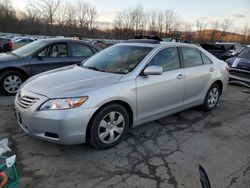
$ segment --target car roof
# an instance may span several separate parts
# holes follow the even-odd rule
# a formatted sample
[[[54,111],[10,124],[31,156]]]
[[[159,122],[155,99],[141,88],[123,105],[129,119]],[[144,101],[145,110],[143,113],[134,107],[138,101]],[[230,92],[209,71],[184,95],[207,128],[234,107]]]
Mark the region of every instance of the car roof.
[[[126,42],[119,43],[116,45],[132,46],[149,47],[153,48],[160,47],[175,47],[180,46],[187,47],[191,47],[200,48],[198,47],[197,46],[197,45],[185,43],[175,42],[166,42],[160,41],[157,43],[152,43],[144,42],[146,43],[140,42],[136,42],[137,41],[133,42],[128,42],[130,43]],[[138,40],[140,40],[139,38]]]
[[[38,39],[40,40],[48,42],[82,42],[86,43],[86,41],[72,39],[70,38],[47,38],[45,39]]]
[[[37,40],[44,41],[50,44],[50,43],[59,42],[67,42],[78,43],[85,44],[89,46],[93,47],[98,50],[100,50],[100,48],[95,45],[92,44],[86,41],[81,40],[77,40],[69,38],[48,38],[44,39],[39,39]]]

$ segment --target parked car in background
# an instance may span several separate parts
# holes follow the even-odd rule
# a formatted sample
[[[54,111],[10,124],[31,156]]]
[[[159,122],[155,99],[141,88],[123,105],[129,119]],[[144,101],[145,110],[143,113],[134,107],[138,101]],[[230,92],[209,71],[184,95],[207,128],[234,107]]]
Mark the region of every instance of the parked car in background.
[[[225,61],[228,63],[228,64],[230,68],[229,69],[230,75],[230,79],[233,80],[245,82],[249,84],[250,84],[250,46],[247,46],[244,50],[237,55],[237,57],[231,58]]]
[[[53,39],[44,39],[38,40],[11,52],[0,54],[0,91],[7,95],[11,95],[16,93],[22,83],[28,78],[36,74],[61,67],[79,63],[88,58],[99,51],[99,48],[93,45],[83,41],[74,40],[70,39],[62,39],[57,38]]]
[[[0,53],[5,52],[11,51],[12,49],[12,43],[11,39],[7,39],[7,38],[0,37]]]
[[[201,105],[204,110],[209,111],[215,108],[223,91],[227,88],[228,80],[228,65],[201,48],[194,45],[179,43],[169,43],[152,40],[139,39],[117,44],[103,50],[83,63],[54,70],[34,76],[24,83],[17,94],[15,100],[16,117],[21,128],[30,135],[48,141],[61,144],[77,144],[89,141],[95,148],[102,149],[111,147],[119,143],[124,137],[128,129],[147,122],[155,120],[191,107]]]
[[[221,43],[217,42],[215,43],[208,43],[200,44],[201,47],[209,52],[215,56],[220,59],[225,60],[227,59],[235,56],[242,51],[242,49],[241,44],[237,43]]]
[[[29,38],[21,38],[19,39],[14,41],[13,44],[13,49],[17,49],[30,43],[35,41],[37,39]]]

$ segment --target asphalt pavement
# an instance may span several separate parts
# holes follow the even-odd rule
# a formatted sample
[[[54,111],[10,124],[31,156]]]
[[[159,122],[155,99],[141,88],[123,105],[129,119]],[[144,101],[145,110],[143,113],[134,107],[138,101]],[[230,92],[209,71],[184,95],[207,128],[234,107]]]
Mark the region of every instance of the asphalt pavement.
[[[99,151],[86,144],[71,146],[65,146],[52,144],[35,139],[29,136],[20,129],[14,117],[13,103],[14,97],[0,96],[0,138],[9,138],[12,152],[17,155],[17,167],[21,182],[21,187],[44,187],[48,188],[61,187],[82,187],[86,188],[91,187],[98,187],[102,188],[109,187],[129,187],[152,188],[156,187],[177,188],[200,188],[198,165],[201,164],[206,170],[213,188],[250,188],[250,94],[242,92],[245,88],[237,86],[229,86],[226,92],[221,98],[220,102],[217,108],[210,112],[205,112],[196,107],[171,116],[131,129],[122,143],[111,149]]]

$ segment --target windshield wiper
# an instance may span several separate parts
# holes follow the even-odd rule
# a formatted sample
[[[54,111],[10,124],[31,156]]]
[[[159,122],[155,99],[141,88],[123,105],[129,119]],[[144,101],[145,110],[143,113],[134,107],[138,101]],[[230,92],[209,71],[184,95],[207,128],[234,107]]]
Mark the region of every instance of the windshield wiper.
[[[97,71],[104,72],[106,71],[101,69],[100,69],[96,67],[93,67],[82,65],[83,68],[85,68]]]

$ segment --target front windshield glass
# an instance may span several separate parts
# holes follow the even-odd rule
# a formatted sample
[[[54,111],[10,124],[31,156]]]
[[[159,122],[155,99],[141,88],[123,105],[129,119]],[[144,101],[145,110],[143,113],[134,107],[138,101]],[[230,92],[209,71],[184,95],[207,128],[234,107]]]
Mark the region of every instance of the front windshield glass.
[[[243,58],[250,59],[250,47],[248,47],[244,49],[238,56],[239,58]]]
[[[122,74],[126,74],[132,71],[140,62],[140,61],[153,49],[149,47],[131,46],[123,46],[115,45],[104,50],[95,55],[82,64],[83,67],[99,71],[114,73]]]
[[[35,52],[43,47],[47,44],[45,41],[38,40],[38,41],[33,42],[24,46],[13,51],[12,52],[13,54],[18,56],[21,57],[26,57],[33,54]]]

